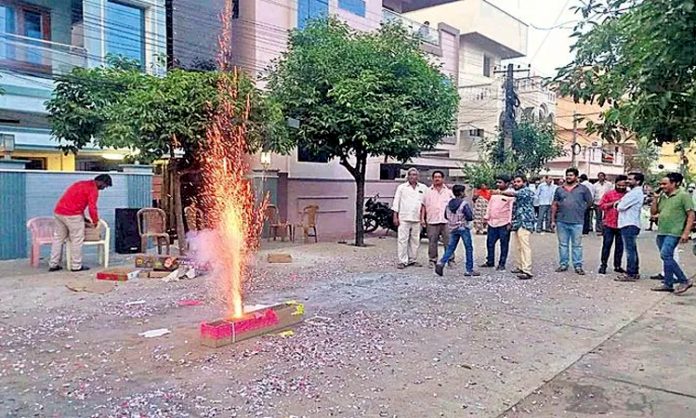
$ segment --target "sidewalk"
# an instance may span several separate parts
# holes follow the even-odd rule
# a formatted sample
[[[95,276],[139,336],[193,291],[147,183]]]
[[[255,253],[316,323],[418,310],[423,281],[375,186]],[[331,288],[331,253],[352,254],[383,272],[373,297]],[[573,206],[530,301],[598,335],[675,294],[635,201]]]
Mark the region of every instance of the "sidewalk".
[[[521,282],[508,273],[486,270],[480,278],[462,277],[462,255],[456,255],[459,265],[440,278],[427,268],[395,269],[395,239],[370,239],[368,249],[328,243],[279,247],[294,258],[293,264],[266,264],[264,256],[276,247],[261,250],[246,302],[250,304],[296,299],[306,304],[307,320],[291,337],[269,336],[214,350],[198,345],[197,324],[220,315],[204,278],[172,283],[146,279],[122,283],[105,295],[69,292],[63,285],[76,275],[17,272],[0,265],[4,285],[0,292],[0,389],[0,414],[10,416],[42,415],[75,416],[287,416],[490,417],[625,416],[694,417],[693,362],[696,327],[696,290],[682,297],[649,292],[650,282],[618,283],[595,273],[601,239],[589,236],[585,241],[587,276],[553,273],[557,258],[555,235],[533,235],[535,279]],[[660,269],[652,235],[644,234],[638,239],[644,276]],[[139,338],[138,333],[157,328],[169,328],[173,333],[154,339]],[[483,262],[485,237],[475,237],[476,261]],[[687,251],[681,255],[688,272],[696,271],[694,258]],[[181,299],[199,299],[205,304],[191,307],[178,306]]]

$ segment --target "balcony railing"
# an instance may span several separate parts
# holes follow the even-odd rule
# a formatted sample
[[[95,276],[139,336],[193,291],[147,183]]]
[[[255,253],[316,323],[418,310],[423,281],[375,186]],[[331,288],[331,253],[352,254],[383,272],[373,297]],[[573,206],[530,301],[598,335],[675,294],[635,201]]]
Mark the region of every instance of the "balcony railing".
[[[8,70],[32,75],[49,77],[55,75],[67,73],[75,67],[87,65],[87,52],[84,48],[7,33],[0,33],[0,69]]]
[[[437,29],[405,17],[389,9],[383,9],[383,22],[393,22],[402,25],[409,33],[419,37],[425,42],[437,46],[440,44],[439,34]]]
[[[483,101],[496,100],[503,97],[502,84],[497,81],[495,81],[488,84],[468,86],[460,86],[458,89],[460,97],[462,101]]]

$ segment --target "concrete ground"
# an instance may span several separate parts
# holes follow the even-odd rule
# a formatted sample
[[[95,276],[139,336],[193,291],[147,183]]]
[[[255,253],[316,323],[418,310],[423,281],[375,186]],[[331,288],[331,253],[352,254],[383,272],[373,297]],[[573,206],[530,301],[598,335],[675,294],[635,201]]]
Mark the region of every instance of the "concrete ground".
[[[199,322],[220,316],[209,276],[171,283],[141,278],[116,285],[102,294],[70,291],[64,284],[92,284],[93,274],[48,273],[27,268],[25,260],[0,263],[0,408],[3,416],[128,417],[228,416],[389,417],[570,417],[613,416],[696,417],[696,349],[696,288],[682,297],[648,291],[655,282],[619,283],[596,273],[600,239],[591,235],[585,241],[587,276],[553,272],[557,258],[555,235],[533,235],[535,279],[521,282],[509,273],[486,270],[481,278],[462,277],[461,262],[440,279],[427,268],[395,269],[395,240],[371,238],[367,249],[338,244],[285,245],[265,242],[245,297],[248,304],[269,303],[292,299],[304,302],[307,320],[289,336],[272,335],[217,349],[200,347],[197,335]],[[644,232],[639,239],[642,272],[645,277],[660,270],[653,235]],[[282,250],[294,256],[290,265],[266,264],[264,255]],[[687,272],[695,272],[696,263],[687,246],[681,260]],[[156,338],[141,338],[140,332],[167,327],[172,333]],[[482,261],[485,237],[475,237],[476,261]],[[182,305],[181,300],[202,301],[198,306]]]

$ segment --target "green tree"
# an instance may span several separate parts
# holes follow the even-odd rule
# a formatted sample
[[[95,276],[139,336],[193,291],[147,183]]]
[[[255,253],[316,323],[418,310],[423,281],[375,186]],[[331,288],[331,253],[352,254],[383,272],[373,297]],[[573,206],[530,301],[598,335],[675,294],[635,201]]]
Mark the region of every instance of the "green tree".
[[[283,107],[285,114],[300,121],[299,129],[291,131],[292,142],[314,153],[322,153],[338,159],[356,181],[356,198],[355,245],[364,246],[363,217],[365,173],[368,156],[383,156],[405,161],[436,145],[442,137],[453,132],[459,95],[450,81],[432,64],[420,48],[418,39],[411,37],[401,28],[393,25],[386,25],[373,32],[354,31],[338,19],[314,20],[302,30],[295,30],[290,35],[288,49],[275,64],[268,80],[272,95]]]
[[[220,99],[217,87],[221,77],[230,77],[238,90],[234,103],[236,114],[244,116],[248,100],[251,110],[248,117],[240,116],[235,122],[244,126],[248,136],[249,153],[265,146],[280,152],[287,143],[284,120],[280,107],[265,99],[249,78],[240,72],[226,73],[214,71],[189,71],[175,68],[162,77],[143,73],[134,62],[111,57],[109,66],[89,69],[77,68],[57,80],[53,97],[46,103],[52,125],[52,132],[66,152],[75,152],[87,146],[131,150],[138,161],[148,163],[168,156],[168,180],[174,182],[171,186],[165,181],[163,197],[172,193],[173,204],[166,204],[172,222],[176,222],[179,239],[184,240],[179,179],[181,172],[195,167],[198,153],[205,144],[206,132]],[[174,151],[184,151],[182,155]]]
[[[556,138],[554,128],[551,123],[527,120],[523,120],[514,127],[512,133],[512,148],[506,151],[503,147],[504,142],[502,132],[495,138],[484,141],[480,155],[480,162],[475,164],[466,164],[462,167],[465,180],[473,186],[478,187],[482,184],[492,185],[496,176],[503,174],[509,175],[518,174],[524,174],[530,177],[538,175],[552,159],[565,155],[562,146]]]
[[[639,171],[647,175],[651,172],[651,168],[655,162],[659,159],[660,154],[659,149],[653,142],[647,138],[643,137],[644,138],[636,138],[635,143],[635,150],[627,156],[626,154],[625,163],[626,169],[629,171]]]
[[[556,78],[561,94],[572,96],[576,101],[591,102],[610,106],[603,112],[600,124],[590,124],[587,128],[601,133],[608,141],[613,141],[622,127],[659,144],[665,142],[690,141],[696,137],[696,43],[694,39],[696,32],[696,3],[692,0],[588,0],[575,11],[582,16],[572,35],[576,40],[572,48],[575,55],[573,61],[560,69]]]

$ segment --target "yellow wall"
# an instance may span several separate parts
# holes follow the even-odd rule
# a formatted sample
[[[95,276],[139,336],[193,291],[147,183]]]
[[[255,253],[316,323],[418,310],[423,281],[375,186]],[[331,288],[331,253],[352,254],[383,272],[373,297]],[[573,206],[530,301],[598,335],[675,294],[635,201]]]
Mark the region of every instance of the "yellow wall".
[[[680,153],[674,151],[675,143],[663,144],[660,150],[660,157],[658,163],[664,165],[667,170],[677,170],[680,164]],[[689,163],[689,172],[696,172],[696,147],[693,146],[686,149],[686,153]]]
[[[53,171],[75,171],[75,156],[72,154],[64,155],[60,152],[27,151],[23,151],[15,151],[11,153],[12,158],[18,159],[27,158],[46,158],[46,169]]]

